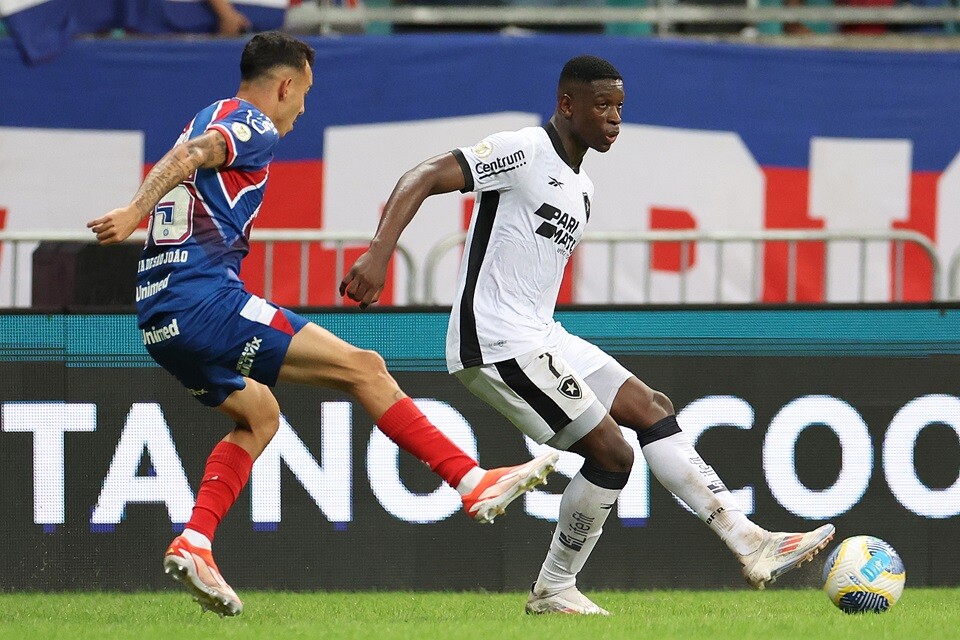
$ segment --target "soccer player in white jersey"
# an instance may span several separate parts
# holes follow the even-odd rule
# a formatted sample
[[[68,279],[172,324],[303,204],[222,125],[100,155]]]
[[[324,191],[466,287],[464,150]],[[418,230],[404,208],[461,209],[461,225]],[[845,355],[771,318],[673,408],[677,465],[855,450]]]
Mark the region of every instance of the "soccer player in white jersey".
[[[678,425],[672,403],[664,393],[653,390],[599,348],[568,332],[552,318],[564,268],[590,217],[594,186],[580,165],[589,149],[608,152],[619,134],[624,93],[622,76],[609,62],[589,55],[568,60],[560,75],[556,111],[546,126],[493,134],[477,144],[428,159],[403,175],[387,201],[375,238],[341,283],[341,290],[364,307],[377,301],[384,285],[388,261],[401,234],[428,195],[458,191],[479,193],[469,230],[447,336],[447,367],[469,390],[501,412],[534,441],[581,454],[586,460],[564,491],[553,541],[525,606],[528,613],[608,614],[577,590],[576,579],[598,539],[611,507],[627,482],[635,456],[618,425],[635,430],[646,462],[660,482],[688,505],[724,541],[742,565],[747,582],[760,589],[785,572],[809,560],[833,538],[834,527],[828,523],[809,533],[773,533],[750,521],[712,468],[701,458]]]
[[[241,54],[241,81],[237,95],[204,108],[188,123],[176,145],[154,166],[130,204],[87,223],[102,245],[127,239],[146,215],[151,215],[148,237],[138,269],[137,313],[145,348],[158,363],[175,376],[197,400],[226,414],[236,426],[209,455],[189,523],[167,548],[163,562],[166,571],[192,591],[200,605],[223,616],[240,614],[243,604],[218,571],[210,547],[216,529],[249,478],[254,460],[262,453],[279,428],[279,407],[270,389],[278,380],[335,388],[352,394],[390,439],[421,460],[461,494],[466,514],[480,522],[491,522],[512,500],[542,481],[555,466],[556,451],[519,466],[485,470],[430,423],[387,371],[383,359],[373,351],[358,349],[297,314],[247,292],[239,277],[241,260],[248,254],[250,229],[261,205],[274,149],[304,111],[306,95],[312,84],[314,51],[303,42],[277,31],[253,36]]]

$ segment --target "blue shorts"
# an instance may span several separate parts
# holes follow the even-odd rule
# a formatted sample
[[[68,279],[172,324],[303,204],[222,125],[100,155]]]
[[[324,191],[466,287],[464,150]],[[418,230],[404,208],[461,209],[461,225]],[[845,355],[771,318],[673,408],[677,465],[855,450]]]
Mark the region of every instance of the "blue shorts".
[[[143,342],[150,355],[166,370],[172,374],[202,403],[211,407],[220,406],[232,392],[245,388],[244,376],[270,386],[275,385],[292,337],[309,322],[294,312],[276,306],[241,289],[221,293],[194,309],[149,318],[149,322],[139,324]]]

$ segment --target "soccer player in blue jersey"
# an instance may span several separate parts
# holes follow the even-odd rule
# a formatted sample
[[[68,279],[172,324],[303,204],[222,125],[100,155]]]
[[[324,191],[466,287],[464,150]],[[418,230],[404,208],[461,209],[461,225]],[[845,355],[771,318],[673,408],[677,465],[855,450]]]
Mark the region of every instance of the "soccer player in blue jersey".
[[[246,291],[239,277],[240,263],[248,252],[250,229],[261,205],[274,150],[280,138],[292,131],[313,81],[314,51],[305,43],[278,31],[254,35],[241,56],[241,81],[236,96],[216,102],[200,111],[187,125],[175,146],[154,166],[129,204],[87,223],[101,244],[123,242],[147,215],[151,215],[148,237],[138,268],[137,301],[138,320],[145,348],[161,366],[174,375],[200,402],[224,413],[237,425],[210,453],[191,517],[183,533],[172,541],[164,556],[164,569],[191,590],[202,607],[222,615],[238,615],[244,605],[218,571],[210,549],[214,531],[245,485],[253,464],[279,429],[279,406],[270,388],[279,380],[336,388],[354,396],[389,438],[424,462],[461,494],[466,512],[478,522],[491,522],[514,499],[543,480],[556,464],[556,452],[517,466],[485,470],[435,428],[396,384],[377,353],[352,346],[300,316]]]

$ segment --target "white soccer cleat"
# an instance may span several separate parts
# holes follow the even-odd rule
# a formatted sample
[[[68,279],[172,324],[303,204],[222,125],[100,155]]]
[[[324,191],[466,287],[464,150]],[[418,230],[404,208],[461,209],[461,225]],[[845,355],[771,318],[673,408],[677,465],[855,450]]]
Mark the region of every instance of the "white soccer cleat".
[[[749,583],[756,588],[762,590],[768,584],[775,582],[779,576],[809,561],[833,539],[835,529],[832,524],[826,524],[810,532],[802,533],[767,532],[767,536],[760,548],[750,554],[738,557],[743,566],[743,574]]]
[[[525,464],[488,470],[475,488],[469,494],[462,496],[463,505],[469,516],[483,524],[492,523],[497,516],[503,513],[508,505],[519,496],[536,486],[546,483],[546,477],[555,469],[559,456],[558,451],[551,451],[532,460]]]
[[[164,556],[163,564],[165,572],[184,585],[192,593],[202,610],[212,611],[222,617],[239,615],[243,609],[243,604],[232,588],[225,582],[218,569],[209,550],[194,546],[182,536],[178,536],[171,543]]]
[[[546,614],[595,615],[607,616],[611,613],[600,607],[585,596],[574,586],[573,586],[552,595],[538,594],[532,589],[527,601],[525,608],[526,613],[535,615]]]

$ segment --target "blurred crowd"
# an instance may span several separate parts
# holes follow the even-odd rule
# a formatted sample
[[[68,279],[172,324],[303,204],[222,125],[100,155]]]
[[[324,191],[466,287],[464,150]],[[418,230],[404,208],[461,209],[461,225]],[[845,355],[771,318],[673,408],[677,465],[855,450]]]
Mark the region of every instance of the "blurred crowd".
[[[792,7],[797,6],[820,7],[876,7],[913,6],[933,8],[957,8],[958,0],[660,0],[367,0],[367,5],[388,6],[491,6],[514,7],[644,7],[660,5],[734,7],[754,6],[765,7]],[[893,33],[957,33],[957,25],[941,23],[916,25],[874,24],[784,23],[765,23],[756,26],[757,33],[772,35],[784,34],[789,35],[843,33],[863,35]],[[650,35],[658,33],[658,25],[650,23],[595,24],[571,25],[560,28],[548,25],[532,25],[538,31],[567,31],[571,30],[626,35]],[[731,23],[677,23],[670,26],[671,32],[686,34],[735,34],[750,29],[750,25]],[[439,27],[403,27],[404,31],[435,30]]]
[[[644,7],[657,5],[735,7],[751,6],[768,7],[798,6],[817,7],[843,6],[854,7],[877,7],[912,6],[934,8],[956,8],[960,0],[289,0],[291,6],[309,2],[317,2],[324,5],[385,7],[416,6],[451,7],[521,7],[546,9],[564,7]],[[893,33],[944,34],[957,34],[957,25],[953,23],[939,23],[902,25],[892,24],[761,23],[755,27],[747,24],[698,22],[694,23],[674,23],[669,26],[670,33],[706,35],[715,34],[720,35],[753,32],[766,35],[791,35],[839,33],[864,35]],[[598,33],[641,36],[657,34],[662,27],[652,23],[592,23],[559,25],[541,24],[510,25],[507,30],[518,31]],[[255,26],[245,13],[245,5],[228,0],[203,0],[214,18],[204,29],[212,35],[237,36],[253,30]],[[503,29],[486,25],[428,26],[379,24],[373,30],[379,32],[488,31]],[[0,18],[0,38],[8,34]],[[124,35],[123,29],[113,31],[113,35]]]

